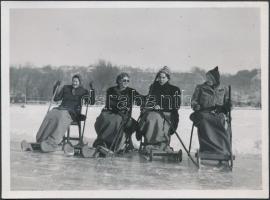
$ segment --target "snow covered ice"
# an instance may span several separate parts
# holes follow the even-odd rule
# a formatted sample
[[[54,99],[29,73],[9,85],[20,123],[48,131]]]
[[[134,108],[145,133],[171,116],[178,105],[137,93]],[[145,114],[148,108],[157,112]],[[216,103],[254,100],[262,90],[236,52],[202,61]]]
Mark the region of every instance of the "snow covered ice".
[[[105,189],[162,189],[166,190],[175,189],[179,190],[184,189],[261,189],[262,185],[261,170],[261,127],[262,123],[261,114],[261,110],[249,109],[234,109],[232,113],[233,151],[236,156],[233,172],[230,172],[226,169],[219,169],[212,166],[203,166],[202,170],[197,170],[195,166],[191,163],[176,136],[172,136],[171,145],[177,151],[181,148],[183,152],[183,161],[179,163],[163,162],[159,160],[151,162],[147,161],[138,155],[127,155],[123,157],[88,159],[73,157],[65,157],[62,152],[49,153],[23,152],[20,149],[20,143],[23,139],[34,142],[36,133],[48,109],[48,105],[27,105],[23,108],[17,105],[10,105],[10,112],[11,163],[11,190],[82,190]],[[192,123],[188,117],[192,111],[189,107],[184,107],[179,110],[180,120],[177,132],[178,132],[185,145],[188,147]],[[102,107],[92,106],[88,109],[88,113],[85,130],[85,141],[91,145],[96,136],[94,125],[97,116],[100,114]],[[192,153],[194,153],[198,147],[197,129],[194,129],[192,148]],[[139,115],[139,109],[135,108],[133,112],[133,116],[136,120]],[[133,134],[133,140],[135,147],[139,147],[139,143]],[[71,132],[77,136],[77,127],[72,127]]]

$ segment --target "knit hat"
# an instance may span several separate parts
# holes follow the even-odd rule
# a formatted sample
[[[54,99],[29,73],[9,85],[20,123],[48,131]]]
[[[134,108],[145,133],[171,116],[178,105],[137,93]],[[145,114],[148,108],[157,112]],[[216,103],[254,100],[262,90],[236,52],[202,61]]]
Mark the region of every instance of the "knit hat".
[[[206,73],[208,75],[214,80],[215,84],[215,85],[219,85],[220,83],[220,76],[218,68],[218,67],[217,65],[214,69],[210,70]]]
[[[165,74],[170,76],[171,73],[169,68],[166,66],[164,66],[164,67],[160,69],[158,73],[165,73]]]

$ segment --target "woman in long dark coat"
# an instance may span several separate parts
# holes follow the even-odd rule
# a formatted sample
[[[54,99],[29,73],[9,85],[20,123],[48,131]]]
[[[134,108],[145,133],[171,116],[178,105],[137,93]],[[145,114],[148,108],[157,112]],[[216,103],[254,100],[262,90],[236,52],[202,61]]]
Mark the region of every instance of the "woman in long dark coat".
[[[202,84],[197,86],[192,97],[191,104],[192,109],[195,111],[191,116],[191,120],[193,121],[195,126],[198,128],[198,132],[200,148],[200,152],[216,153],[226,155],[230,155],[230,130],[228,124],[228,119],[227,114],[229,111],[231,106],[229,100],[228,92],[228,88],[222,87],[220,85],[220,75],[217,66],[214,69],[207,72],[206,75],[206,81]]]
[[[132,111],[132,107],[137,99],[139,104],[140,98],[143,98],[135,89],[128,87],[130,79],[129,75],[126,73],[122,73],[117,76],[116,81],[117,85],[109,88],[106,93],[106,103],[105,107],[97,118],[95,124],[95,129],[97,134],[97,138],[94,142],[93,147],[102,146],[106,147],[114,152],[118,152],[133,149],[133,145],[131,140],[131,136],[135,129],[136,125],[136,121],[131,117]]]
[[[170,73],[169,69],[165,66],[158,72],[154,82],[150,87],[149,94],[145,103],[145,106],[142,110],[141,117],[139,121],[139,127],[136,136],[139,141],[143,135],[144,139],[144,150],[149,153],[152,149],[156,149],[164,151],[171,151],[170,144],[170,137],[178,127],[179,117],[178,110],[181,104],[181,93],[179,88],[169,83],[170,77]]]
[[[59,80],[54,87],[54,90],[57,89],[54,101],[58,101],[62,100],[61,105],[58,107],[54,108],[48,112],[43,121],[37,133],[36,138],[37,143],[40,143],[41,151],[45,152],[49,152],[57,150],[58,145],[62,140],[65,133],[70,125],[72,121],[79,121],[81,117],[81,112],[82,98],[89,95],[89,91],[82,87],[81,83],[81,79],[79,75],[74,75],[72,78],[72,85],[65,85],[61,87],[55,87],[61,85]],[[90,104],[94,105],[95,101],[95,94],[90,83],[91,93],[91,97]]]

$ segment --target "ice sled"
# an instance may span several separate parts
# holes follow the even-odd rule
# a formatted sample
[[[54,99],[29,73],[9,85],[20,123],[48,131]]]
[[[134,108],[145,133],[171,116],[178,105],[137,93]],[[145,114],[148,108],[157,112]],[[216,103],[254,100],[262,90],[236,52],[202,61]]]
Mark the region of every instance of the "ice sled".
[[[159,158],[167,158],[169,160],[177,162],[181,162],[182,160],[182,151],[181,149],[178,151],[174,151],[171,147],[170,151],[156,149],[152,149],[149,151],[146,150],[146,145],[148,145],[144,143],[144,137],[142,137],[140,142],[139,153],[140,154],[149,161],[151,161],[155,160]]]

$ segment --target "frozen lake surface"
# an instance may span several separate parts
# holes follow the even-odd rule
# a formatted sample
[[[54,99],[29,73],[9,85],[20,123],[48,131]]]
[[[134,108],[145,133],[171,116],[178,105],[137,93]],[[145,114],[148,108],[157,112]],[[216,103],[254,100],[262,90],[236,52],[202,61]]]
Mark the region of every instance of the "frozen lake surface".
[[[197,190],[202,189],[262,189],[261,164],[261,110],[240,110],[236,109],[232,111],[233,147],[233,151],[236,156],[232,173],[225,168],[217,168],[215,162],[204,166],[199,170],[194,166],[188,158],[181,145],[175,136],[172,137],[171,146],[176,150],[183,149],[183,161],[180,163],[158,160],[151,162],[147,161],[136,153],[127,154],[123,157],[89,159],[74,157],[65,157],[62,152],[49,153],[51,154],[32,152],[21,152],[20,147],[20,141],[24,139],[31,141],[35,141],[35,136],[38,129],[47,110],[47,105],[28,105],[24,108],[13,104],[10,108],[11,165],[11,190],[109,190],[119,189],[128,190],[133,189],[144,190],[170,190],[193,189]],[[184,108],[179,111],[180,117],[178,132],[184,143],[188,146],[191,128],[191,122],[189,116],[192,111],[188,108]],[[88,111],[85,133],[85,141],[91,144],[96,136],[94,128],[94,122],[103,107],[91,107]],[[192,150],[193,154],[198,146],[198,142],[195,129]],[[139,110],[135,108],[133,117],[137,119],[139,114]],[[137,148],[139,144],[134,136],[133,140]],[[77,132],[74,126],[71,130],[76,134]]]

